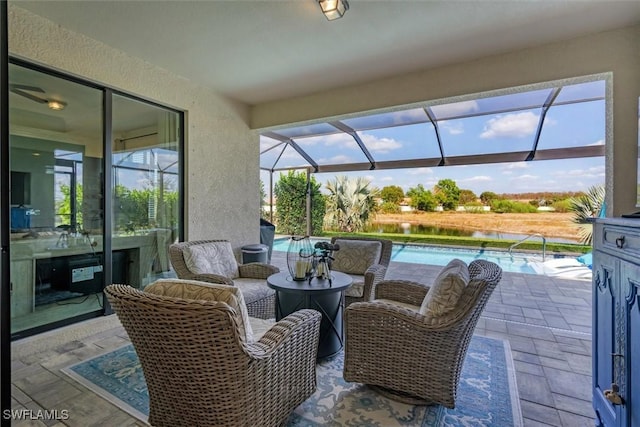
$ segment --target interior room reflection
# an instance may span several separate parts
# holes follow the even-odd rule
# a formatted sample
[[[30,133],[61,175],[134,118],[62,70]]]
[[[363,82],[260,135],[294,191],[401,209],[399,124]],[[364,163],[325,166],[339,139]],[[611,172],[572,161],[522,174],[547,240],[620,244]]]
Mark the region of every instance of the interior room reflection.
[[[106,284],[104,247],[107,240],[111,243],[111,283],[125,283],[142,288],[159,277],[173,276],[168,259],[168,245],[178,238],[179,117],[177,113],[120,95],[113,95],[112,134],[112,182],[105,183],[102,108],[103,91],[36,70],[11,63],[10,69],[11,259],[11,302],[12,332],[38,327],[83,314],[102,311],[102,290]],[[104,236],[104,204],[105,184],[112,192],[112,236]]]

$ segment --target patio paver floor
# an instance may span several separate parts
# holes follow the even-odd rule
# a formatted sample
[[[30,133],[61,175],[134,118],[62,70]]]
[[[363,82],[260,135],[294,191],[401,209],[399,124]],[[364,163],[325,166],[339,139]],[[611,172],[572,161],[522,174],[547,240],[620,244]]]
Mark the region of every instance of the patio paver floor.
[[[524,427],[553,426],[580,427],[592,426],[594,416],[591,404],[591,282],[558,279],[542,276],[511,273],[504,273],[502,281],[492,296],[476,328],[477,334],[509,340],[513,355],[524,423]],[[65,421],[14,421],[12,425],[63,426],[140,426],[145,425],[97,395],[93,394],[58,371],[61,367],[120,346],[129,340],[114,315],[88,321],[15,342],[12,346],[12,403],[14,409],[67,409],[71,416]],[[442,268],[437,266],[391,262],[387,277],[430,283]],[[272,263],[286,270],[285,253],[274,252]]]

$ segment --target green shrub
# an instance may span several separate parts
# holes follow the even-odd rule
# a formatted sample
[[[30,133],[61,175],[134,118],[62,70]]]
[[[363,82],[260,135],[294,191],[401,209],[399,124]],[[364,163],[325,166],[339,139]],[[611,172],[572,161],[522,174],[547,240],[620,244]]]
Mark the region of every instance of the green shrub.
[[[389,214],[393,214],[400,213],[401,211],[400,207],[398,204],[391,202],[383,202],[379,207],[379,211],[382,213]]]
[[[465,212],[472,213],[483,213],[484,211],[484,207],[482,203],[478,202],[472,202],[464,205]]]
[[[565,213],[570,211],[571,207],[571,200],[569,199],[562,199],[564,200],[555,201],[552,205],[552,206],[555,210],[555,212]]]
[[[537,208],[528,203],[520,202],[516,202],[508,200],[493,200],[491,205],[492,211],[499,213],[537,213]]]

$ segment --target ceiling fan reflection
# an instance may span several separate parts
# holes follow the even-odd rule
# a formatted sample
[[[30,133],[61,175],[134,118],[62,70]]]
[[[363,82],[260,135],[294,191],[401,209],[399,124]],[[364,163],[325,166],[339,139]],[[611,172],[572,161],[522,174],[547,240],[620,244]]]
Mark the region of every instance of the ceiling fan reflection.
[[[42,88],[34,86],[18,84],[10,84],[9,89],[11,92],[26,98],[35,102],[43,104],[47,104],[50,109],[55,110],[61,110],[66,107],[66,103],[56,100],[52,100],[35,95],[28,92],[34,92],[38,93],[45,94],[45,92]]]

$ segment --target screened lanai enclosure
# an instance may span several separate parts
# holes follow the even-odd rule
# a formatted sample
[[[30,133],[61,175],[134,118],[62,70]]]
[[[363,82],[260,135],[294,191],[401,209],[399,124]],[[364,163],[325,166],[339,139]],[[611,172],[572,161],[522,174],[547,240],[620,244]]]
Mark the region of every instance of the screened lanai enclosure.
[[[339,173],[410,168],[426,168],[564,159],[602,158],[605,154],[607,94],[610,82],[607,75],[598,75],[557,82],[451,99],[430,101],[388,111],[345,117],[327,121],[265,131],[260,135],[260,160],[261,176],[267,190],[269,200],[273,200],[274,172],[305,169],[308,173]]]

